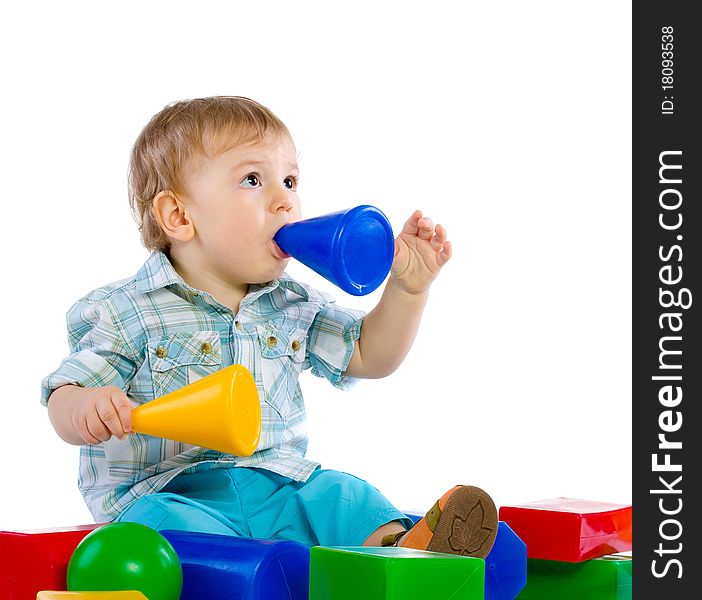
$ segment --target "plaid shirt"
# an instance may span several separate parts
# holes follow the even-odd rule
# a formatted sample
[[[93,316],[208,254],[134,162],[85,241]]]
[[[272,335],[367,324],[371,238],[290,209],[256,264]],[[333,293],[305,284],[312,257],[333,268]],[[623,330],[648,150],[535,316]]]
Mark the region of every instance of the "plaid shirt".
[[[210,468],[241,466],[259,467],[304,482],[319,464],[304,458],[307,446],[305,407],[297,377],[305,368],[345,390],[356,381],[343,375],[360,334],[363,312],[338,308],[331,298],[284,275],[280,280],[250,286],[236,314],[209,294],[186,285],[162,252],[154,252],[134,277],[99,288],[78,301],[67,313],[68,336],[71,353],[42,383],[42,404],[47,405],[50,394],[61,385],[76,384],[86,387],[117,386],[126,392],[135,406],[150,401],[231,364],[243,364],[254,376],[261,401],[262,429],[258,450],[250,457],[237,457],[201,447],[136,433],[121,441],[115,438],[99,444],[80,447],[79,487],[97,523],[113,520],[140,496],[158,491],[180,473]]]

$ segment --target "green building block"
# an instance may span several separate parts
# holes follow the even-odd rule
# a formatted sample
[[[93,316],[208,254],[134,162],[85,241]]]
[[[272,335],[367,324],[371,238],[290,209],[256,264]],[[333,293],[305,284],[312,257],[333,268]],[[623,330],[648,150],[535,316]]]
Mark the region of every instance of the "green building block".
[[[311,547],[310,578],[310,600],[483,600],[484,594],[485,560],[476,558],[394,547],[317,547]]]
[[[539,559],[527,559],[527,584],[516,599],[523,600],[632,600],[632,556],[609,555],[578,563],[574,563]]]

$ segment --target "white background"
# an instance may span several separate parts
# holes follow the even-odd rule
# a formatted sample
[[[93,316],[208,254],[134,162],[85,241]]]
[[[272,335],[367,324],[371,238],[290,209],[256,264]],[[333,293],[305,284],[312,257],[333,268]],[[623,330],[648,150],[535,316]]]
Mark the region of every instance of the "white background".
[[[308,404],[311,458],[368,479],[404,510],[425,510],[453,483],[471,483],[489,490],[498,505],[562,496],[631,503],[631,7],[629,2],[434,2],[419,3],[231,2],[122,2],[109,9],[103,3],[24,3],[4,10],[0,38],[3,59],[2,132],[2,351],[0,529],[71,525],[92,521],[76,487],[78,450],[57,438],[39,401],[40,380],[68,353],[64,315],[74,301],[97,286],[134,274],[147,257],[128,209],[126,187],[129,147],[149,118],[172,100],[219,94],[246,95],[268,105],[288,126],[298,146],[304,216],[310,217],[363,203],[375,204],[388,214],[396,232],[415,207],[447,226],[456,253],[435,284],[416,343],[400,370],[384,380],[363,381],[350,393],[339,392],[307,373],[302,382]],[[336,296],[341,305],[371,309],[380,292],[359,299],[347,295],[297,263],[288,272]]]

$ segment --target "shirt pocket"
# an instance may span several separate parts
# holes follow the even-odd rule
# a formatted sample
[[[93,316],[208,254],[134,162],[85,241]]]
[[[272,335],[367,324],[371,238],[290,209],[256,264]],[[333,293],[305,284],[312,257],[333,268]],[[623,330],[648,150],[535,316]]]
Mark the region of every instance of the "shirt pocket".
[[[154,393],[154,398],[170,393],[221,369],[222,361],[220,336],[218,331],[199,331],[195,332],[181,332],[148,340],[148,353]]]
[[[285,425],[295,411],[303,408],[295,404],[298,378],[305,360],[306,348],[306,330],[282,325],[270,321],[256,327],[257,335],[261,358],[260,367],[264,402],[271,407]]]

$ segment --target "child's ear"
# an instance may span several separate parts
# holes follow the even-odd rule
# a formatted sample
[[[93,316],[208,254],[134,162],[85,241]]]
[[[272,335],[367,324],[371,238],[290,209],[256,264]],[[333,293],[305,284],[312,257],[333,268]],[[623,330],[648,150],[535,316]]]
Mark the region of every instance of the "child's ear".
[[[195,232],[193,223],[187,212],[185,204],[170,190],[166,190],[158,193],[152,201],[152,207],[156,218],[160,226],[166,235],[171,239],[182,242],[186,242],[192,239]]]

